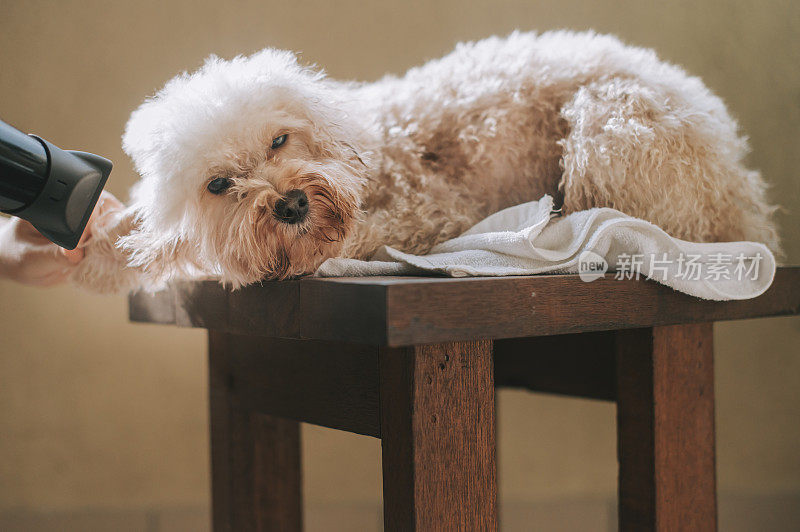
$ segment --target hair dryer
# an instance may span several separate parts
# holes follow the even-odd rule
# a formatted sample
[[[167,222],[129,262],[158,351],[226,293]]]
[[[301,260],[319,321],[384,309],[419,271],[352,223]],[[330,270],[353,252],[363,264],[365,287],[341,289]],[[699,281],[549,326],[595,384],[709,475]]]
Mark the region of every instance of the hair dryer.
[[[63,150],[43,139],[33,135],[27,135],[0,120],[0,211],[27,220],[41,233],[56,244],[67,249],[74,249],[78,243],[112,168],[111,161],[91,153]]]

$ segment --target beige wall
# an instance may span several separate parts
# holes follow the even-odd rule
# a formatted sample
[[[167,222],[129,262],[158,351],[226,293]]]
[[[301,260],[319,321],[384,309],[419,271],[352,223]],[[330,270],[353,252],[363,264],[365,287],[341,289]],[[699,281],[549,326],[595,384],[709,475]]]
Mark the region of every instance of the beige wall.
[[[630,42],[657,48],[662,56],[703,77],[726,101],[753,141],[752,165],[761,169],[773,188],[770,196],[788,209],[781,217],[789,262],[800,263],[800,183],[795,177],[800,164],[800,40],[800,4],[792,0],[602,1],[383,1],[360,5],[355,1],[117,2],[0,1],[0,117],[66,148],[78,148],[106,155],[116,163],[108,188],[123,199],[135,176],[118,140],[129,112],[178,70],[195,68],[209,52],[227,57],[269,46],[296,49],[337,77],[368,79],[403,69],[448,51],[456,41],[519,29],[588,28],[617,33]],[[96,297],[65,288],[37,290],[0,282],[0,510],[204,506],[208,496],[204,332],[127,324],[125,297]],[[718,325],[716,329],[719,487],[724,494],[800,497],[800,319],[787,318]],[[500,475],[503,500],[544,501],[613,497],[615,482],[614,413],[612,405],[504,391],[500,396]],[[379,443],[375,440],[309,427],[304,431],[307,496],[310,504],[336,503],[375,506],[380,495]]]

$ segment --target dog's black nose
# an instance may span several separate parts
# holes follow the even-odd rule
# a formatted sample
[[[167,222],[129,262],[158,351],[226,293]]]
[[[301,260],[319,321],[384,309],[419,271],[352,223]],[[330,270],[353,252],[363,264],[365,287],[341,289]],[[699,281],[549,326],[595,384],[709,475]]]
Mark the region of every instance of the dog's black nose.
[[[296,224],[302,222],[305,218],[309,209],[309,205],[307,195],[301,190],[295,189],[290,191],[282,198],[276,202],[274,212],[275,218],[282,222],[290,224]]]

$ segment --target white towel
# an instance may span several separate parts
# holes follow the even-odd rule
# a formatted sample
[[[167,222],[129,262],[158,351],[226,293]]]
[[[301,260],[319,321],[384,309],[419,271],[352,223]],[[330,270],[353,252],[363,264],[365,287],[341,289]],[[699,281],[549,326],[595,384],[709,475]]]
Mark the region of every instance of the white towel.
[[[387,275],[421,275],[435,273],[456,277],[527,275],[547,273],[578,273],[588,283],[609,270],[617,271],[615,278],[637,278],[641,275],[696,297],[713,300],[732,300],[753,298],[765,292],[772,282],[776,267],[774,256],[764,244],[752,242],[695,243],[673,238],[657,226],[609,208],[596,208],[559,217],[553,211],[553,199],[546,194],[539,200],[512,207],[491,215],[458,237],[435,246],[428,255],[421,256],[411,255],[384,245],[369,261],[340,258],[329,259],[321,265],[315,275],[323,277]]]

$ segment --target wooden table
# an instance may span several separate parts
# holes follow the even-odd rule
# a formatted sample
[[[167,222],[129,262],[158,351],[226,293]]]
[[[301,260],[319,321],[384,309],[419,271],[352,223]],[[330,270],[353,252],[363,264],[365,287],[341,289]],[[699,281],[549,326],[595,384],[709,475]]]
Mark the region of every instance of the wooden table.
[[[715,530],[716,518],[712,322],[800,313],[800,267],[780,268],[769,292],[750,301],[712,302],[695,299],[649,281],[616,280],[610,275],[588,284],[571,275],[500,278],[334,278],[265,283],[230,293],[211,281],[179,283],[155,295],[135,294],[129,299],[131,320],[209,329],[209,343],[213,520],[215,531],[301,530],[302,516],[299,421],[311,423],[382,439],[385,530],[492,530],[498,528],[495,429],[495,387],[522,387],[537,391],[616,401],[619,467],[619,521],[621,530]]]

